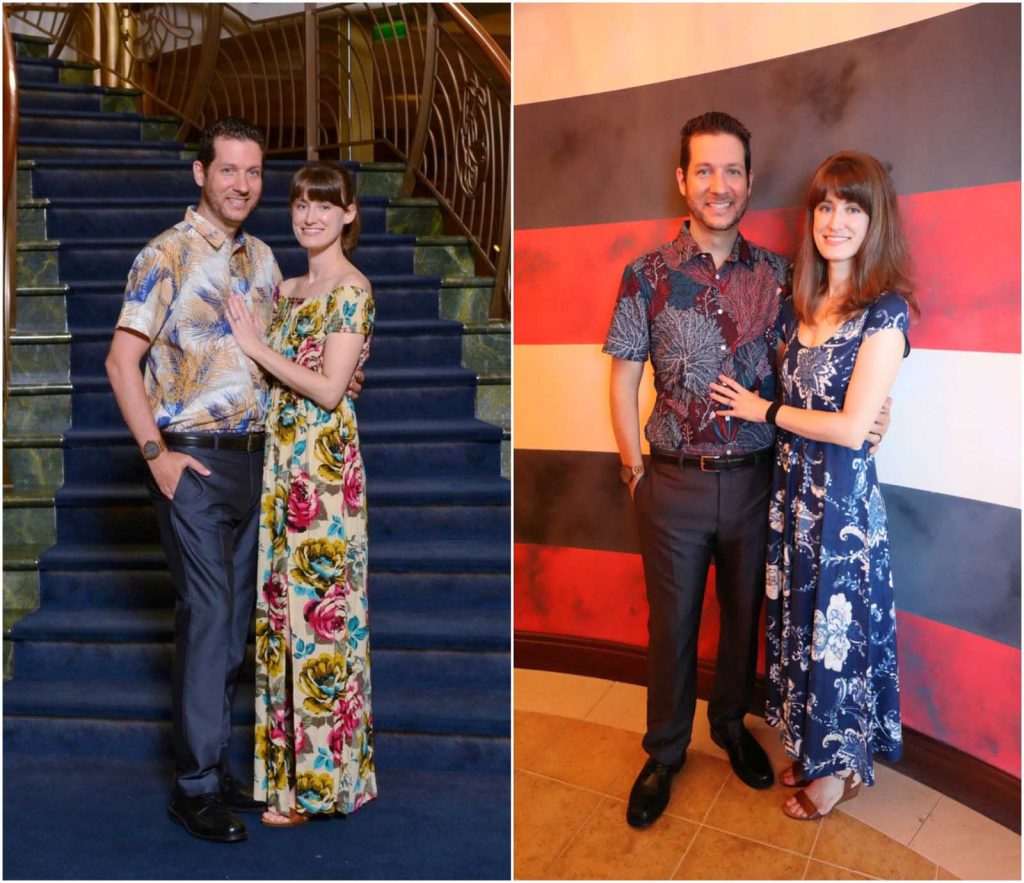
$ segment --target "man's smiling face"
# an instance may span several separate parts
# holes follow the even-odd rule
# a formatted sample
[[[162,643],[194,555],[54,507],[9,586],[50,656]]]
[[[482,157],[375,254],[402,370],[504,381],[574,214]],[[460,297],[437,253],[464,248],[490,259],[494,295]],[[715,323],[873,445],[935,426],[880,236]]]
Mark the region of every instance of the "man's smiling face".
[[[208,168],[204,170],[200,162],[195,162],[193,168],[196,182],[202,189],[199,213],[223,231],[232,235],[257,205],[262,191],[262,172],[263,158],[261,146],[253,141],[219,137],[214,141],[215,155]]]
[[[689,141],[690,161],[687,170],[677,169],[677,182],[687,204],[691,221],[691,232],[695,224],[707,231],[722,232],[729,231],[738,225],[748,205],[752,180],[746,169],[743,143],[738,137],[725,133],[695,134]]]

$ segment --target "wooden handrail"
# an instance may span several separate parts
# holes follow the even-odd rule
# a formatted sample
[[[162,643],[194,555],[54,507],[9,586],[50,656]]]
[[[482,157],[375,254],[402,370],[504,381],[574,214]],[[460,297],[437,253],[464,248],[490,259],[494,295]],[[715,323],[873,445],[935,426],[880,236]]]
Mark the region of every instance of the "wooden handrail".
[[[19,121],[16,61],[13,39],[8,18],[8,11],[5,6],[3,13],[3,114],[4,118],[3,201],[4,239],[3,250],[4,262],[3,375],[2,423],[6,435],[10,369],[10,338],[15,317],[17,188],[16,183],[17,142]],[[5,449],[3,456],[3,487],[10,487],[13,481],[8,468]]]
[[[477,45],[485,54],[506,84],[511,84],[511,61],[490,35],[482,28],[478,20],[467,11],[463,4],[457,3],[443,3],[444,7],[467,35],[471,37]]]

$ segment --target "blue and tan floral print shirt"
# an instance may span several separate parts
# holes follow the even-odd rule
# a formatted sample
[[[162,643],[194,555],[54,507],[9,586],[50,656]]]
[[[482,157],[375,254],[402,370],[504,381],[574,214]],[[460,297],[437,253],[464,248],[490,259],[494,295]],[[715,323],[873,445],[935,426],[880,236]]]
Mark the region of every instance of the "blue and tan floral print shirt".
[[[116,327],[136,331],[152,341],[145,362],[144,380],[149,402],[159,429],[236,433],[262,431],[269,401],[268,380],[262,371],[236,344],[224,314],[229,292],[240,293],[252,311],[257,325],[264,332],[269,321],[271,298],[281,275],[270,248],[260,240],[241,231],[232,242],[224,233],[190,207],[183,221],[156,237],[139,253],[128,276],[124,302]]]
[[[724,373],[768,399],[774,398],[776,325],[784,289],[789,289],[790,261],[738,236],[731,254],[717,270],[711,255],[701,251],[685,222],[676,239],[636,259],[625,269],[603,353],[631,361],[652,361],[657,399],[644,431],[653,449],[697,455],[740,455],[771,446],[774,436],[773,426],[714,416],[719,406],[710,397],[709,383]]]

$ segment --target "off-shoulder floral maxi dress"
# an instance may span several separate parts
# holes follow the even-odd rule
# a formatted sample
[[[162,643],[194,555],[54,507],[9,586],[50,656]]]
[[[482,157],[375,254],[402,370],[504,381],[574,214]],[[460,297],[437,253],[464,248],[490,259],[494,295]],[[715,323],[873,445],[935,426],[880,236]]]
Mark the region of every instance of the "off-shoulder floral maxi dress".
[[[895,614],[886,513],[873,459],[866,443],[858,450],[811,440],[780,429],[777,433],[770,516],[766,582],[766,658],[768,674],[767,721],[778,728],[788,754],[803,765],[805,775],[811,779],[851,770],[873,785],[873,755],[897,760],[902,752]],[[905,299],[889,292],[842,325],[829,340],[817,347],[804,347],[798,339],[796,314],[788,300],[781,309],[780,333],[786,348],[779,375],[784,405],[834,412],[841,410],[862,341],[882,329],[899,328],[906,336],[910,317]]]
[[[332,412],[275,381],[268,414],[259,545],[259,578],[256,626],[256,738],[254,795],[285,816],[292,805],[288,790],[295,788],[296,809],[304,813],[350,813],[376,796],[366,591],[367,542],[364,476],[353,403],[346,395]],[[375,311],[372,294],[359,286],[344,286],[304,300],[273,296],[273,316],[265,338],[273,349],[305,367],[321,372],[326,335],[340,331],[366,335],[358,363],[362,367],[368,355]]]

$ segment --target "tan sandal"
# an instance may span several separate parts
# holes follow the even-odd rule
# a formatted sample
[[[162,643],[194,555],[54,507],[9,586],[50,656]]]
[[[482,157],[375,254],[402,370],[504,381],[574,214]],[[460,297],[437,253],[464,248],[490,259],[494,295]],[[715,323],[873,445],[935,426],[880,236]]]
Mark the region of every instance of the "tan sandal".
[[[799,821],[810,821],[822,818],[834,810],[839,804],[852,799],[858,795],[861,786],[860,782],[853,784],[853,775],[844,780],[843,793],[833,806],[826,812],[822,813],[811,799],[805,790],[798,790],[794,796],[806,815],[799,815],[792,811],[784,804],[783,811],[786,816]]]
[[[261,816],[261,821],[265,826],[273,828],[286,828],[304,825],[309,821],[308,816],[299,813],[293,808],[291,808],[287,817],[279,813],[269,810]],[[278,820],[272,821],[268,820],[268,817]]]

